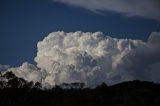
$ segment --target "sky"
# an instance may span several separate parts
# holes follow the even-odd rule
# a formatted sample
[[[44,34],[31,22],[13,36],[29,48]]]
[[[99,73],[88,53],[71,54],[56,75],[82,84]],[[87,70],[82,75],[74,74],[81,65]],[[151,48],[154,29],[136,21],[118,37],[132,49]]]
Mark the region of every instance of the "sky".
[[[9,64],[12,66],[16,66],[21,65],[22,62],[27,61],[34,64],[34,57],[36,56],[37,48],[37,42],[41,40],[51,32],[58,31],[73,32],[77,31],[90,32],[102,31],[106,35],[118,38],[123,38],[138,39],[146,41],[151,33],[155,31],[160,31],[160,21],[158,11],[159,7],[154,6],[154,4],[160,5],[157,0],[153,0],[152,5],[147,5],[148,0],[144,3],[142,2],[146,0],[142,0],[140,4],[145,4],[154,9],[151,9],[150,13],[145,13],[144,11],[134,10],[129,10],[134,7],[129,7],[132,3],[127,4],[125,0],[120,0],[123,2],[117,2],[113,1],[113,3],[104,0],[100,3],[95,0],[81,0],[77,1],[73,0],[0,0],[0,49],[1,47],[0,56],[0,64]],[[134,4],[136,8],[139,8],[136,1]],[[145,5],[144,6],[147,12],[147,10]],[[112,8],[116,6],[118,8]],[[121,8],[125,6],[127,8]]]
[[[28,81],[38,82],[42,83],[43,86],[48,88],[64,83],[82,82],[90,87],[94,87],[103,82],[111,85],[125,81],[136,80],[152,81],[160,83],[160,27],[160,4],[159,0],[91,0],[0,0],[0,72],[12,71],[17,76],[23,78]]]

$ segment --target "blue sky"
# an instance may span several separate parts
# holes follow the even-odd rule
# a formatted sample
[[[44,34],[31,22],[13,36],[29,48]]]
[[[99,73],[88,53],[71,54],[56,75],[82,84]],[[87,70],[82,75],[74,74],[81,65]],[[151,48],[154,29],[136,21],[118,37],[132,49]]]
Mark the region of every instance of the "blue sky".
[[[140,39],[146,41],[151,32],[156,31],[160,31],[160,20],[150,18],[138,17],[135,16],[131,17],[126,16],[113,11],[98,11],[97,13],[93,10],[86,9],[83,5],[83,7],[75,5],[70,4],[65,2],[54,2],[51,0],[0,0],[0,49],[1,47],[0,56],[0,64],[9,64],[12,66],[16,66],[21,64],[22,62],[27,61],[34,64],[34,57],[36,56],[37,48],[37,42],[41,40],[51,32],[61,30],[61,31],[70,32],[78,31],[91,32],[102,31],[105,35],[109,35],[113,37],[121,38],[125,38]]]

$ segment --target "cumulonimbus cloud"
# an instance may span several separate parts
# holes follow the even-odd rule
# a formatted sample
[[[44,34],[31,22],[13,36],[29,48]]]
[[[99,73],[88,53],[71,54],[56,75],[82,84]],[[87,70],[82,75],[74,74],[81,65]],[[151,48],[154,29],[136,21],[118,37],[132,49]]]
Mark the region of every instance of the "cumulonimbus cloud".
[[[140,40],[122,39],[113,38],[105,35],[101,32],[97,32],[93,33],[89,32],[81,32],[81,31],[66,33],[61,31],[51,33],[41,41],[39,41],[37,45],[38,49],[37,55],[35,59],[37,66],[35,66],[26,62],[22,64],[22,66],[15,68],[5,68],[6,70],[11,71],[16,75],[25,79],[29,81],[40,82],[44,85],[42,86],[50,87],[64,83],[82,82],[86,84],[87,86],[94,87],[103,82],[105,82],[112,85],[123,81],[136,80],[142,80],[160,82],[160,50],[160,32],[154,32],[149,36],[148,42],[144,42]]]
[[[160,21],[160,1],[158,0],[53,0],[54,2],[58,2],[67,4],[80,7],[93,11],[111,11],[123,14],[127,16],[137,16],[145,18],[152,19]]]

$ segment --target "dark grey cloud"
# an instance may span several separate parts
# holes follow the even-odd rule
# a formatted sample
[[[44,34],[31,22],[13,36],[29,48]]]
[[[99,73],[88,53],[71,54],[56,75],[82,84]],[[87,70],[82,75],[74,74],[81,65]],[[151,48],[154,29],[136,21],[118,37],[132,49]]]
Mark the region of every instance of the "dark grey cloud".
[[[80,7],[93,11],[111,11],[119,13],[129,17],[134,16],[142,17],[145,18],[152,19],[160,21],[160,0],[52,0],[55,2],[59,2],[75,6]]]

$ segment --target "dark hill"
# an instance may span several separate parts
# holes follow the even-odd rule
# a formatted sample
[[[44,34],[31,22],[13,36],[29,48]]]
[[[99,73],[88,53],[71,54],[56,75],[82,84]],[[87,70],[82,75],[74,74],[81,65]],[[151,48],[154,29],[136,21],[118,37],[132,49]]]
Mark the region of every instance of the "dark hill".
[[[83,88],[83,83],[63,84],[62,86],[55,86],[55,87],[49,90],[42,90],[41,88],[41,84],[39,83],[33,84],[33,82],[28,82],[21,78],[17,78],[13,73],[9,72],[3,75],[0,75],[0,106],[160,106],[160,85],[151,82],[141,81],[134,81],[124,82],[116,85],[110,86],[108,86],[104,83],[98,86],[94,89],[87,88]],[[64,90],[62,87],[63,86]]]

